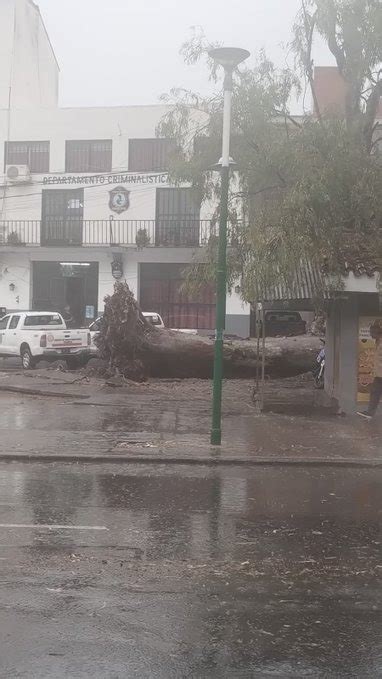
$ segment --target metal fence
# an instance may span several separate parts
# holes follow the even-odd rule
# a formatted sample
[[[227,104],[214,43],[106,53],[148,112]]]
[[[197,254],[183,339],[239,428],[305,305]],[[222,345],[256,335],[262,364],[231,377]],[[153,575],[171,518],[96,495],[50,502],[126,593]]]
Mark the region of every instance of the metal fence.
[[[207,245],[211,237],[216,236],[218,231],[216,224],[210,220],[180,219],[169,218],[153,220],[84,220],[73,218],[65,220],[24,220],[0,221],[0,246],[114,246],[135,246],[139,248],[150,247],[197,247]]]

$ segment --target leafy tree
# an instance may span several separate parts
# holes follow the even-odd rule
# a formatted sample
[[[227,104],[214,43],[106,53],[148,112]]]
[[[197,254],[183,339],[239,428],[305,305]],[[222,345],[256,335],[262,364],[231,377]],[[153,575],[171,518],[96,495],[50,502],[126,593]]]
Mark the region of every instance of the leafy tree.
[[[297,268],[305,261],[315,261],[336,277],[341,273],[344,259],[348,258],[352,251],[376,258],[382,257],[382,217],[381,166],[376,155],[379,135],[375,122],[382,86],[382,19],[379,0],[303,0],[294,28],[291,47],[302,76],[312,89],[317,115],[291,116],[290,100],[301,92],[301,79],[290,69],[278,70],[261,52],[254,68],[241,70],[234,73],[232,154],[237,164],[235,179],[231,182],[230,211],[229,286],[240,278],[243,299],[252,302],[259,298],[263,290],[277,284],[291,285]],[[200,199],[219,205],[220,177],[209,169],[219,156],[222,122],[222,93],[207,98],[184,90],[175,90],[163,99],[174,106],[159,125],[158,134],[177,138],[179,151],[174,157],[171,171],[175,181],[191,183]],[[331,112],[320,111],[314,89],[312,47],[316,35],[322,37],[335,57],[347,91],[345,113],[340,117]],[[188,276],[188,285],[195,287],[212,278],[215,270],[216,238],[212,237],[207,246],[207,262],[196,261]],[[191,63],[205,56],[209,46],[204,34],[196,33],[182,49],[186,62]],[[216,81],[216,72],[210,62],[210,77]],[[212,217],[218,221],[218,207]]]

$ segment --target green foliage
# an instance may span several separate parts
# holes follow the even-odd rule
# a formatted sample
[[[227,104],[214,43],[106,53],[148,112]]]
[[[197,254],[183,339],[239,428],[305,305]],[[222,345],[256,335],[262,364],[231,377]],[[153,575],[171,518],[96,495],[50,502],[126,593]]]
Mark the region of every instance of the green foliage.
[[[230,245],[228,256],[228,286],[240,279],[243,298],[253,303],[265,289],[277,285],[289,285],[299,267],[306,261],[316,263],[338,278],[349,253],[348,244],[382,258],[382,187],[381,165],[376,158],[375,98],[381,85],[380,67],[382,44],[380,3],[373,0],[304,0],[295,25],[292,49],[308,80],[313,86],[311,50],[315,34],[323,37],[336,57],[348,86],[349,94],[343,119],[321,112],[317,115],[292,116],[289,106],[292,96],[300,93],[300,80],[289,69],[277,70],[262,52],[255,67],[235,72],[232,117],[232,155],[238,165],[232,180],[229,199]],[[173,91],[166,101],[174,105],[158,127],[158,134],[178,139],[179,150],[171,169],[173,182],[190,182],[202,199],[219,206],[220,182],[219,175],[208,168],[220,157],[222,118],[222,98],[220,93],[206,99],[188,92]],[[215,277],[216,238],[212,237],[201,259],[195,261],[187,277],[186,285],[193,289]],[[189,63],[205,55],[207,47],[205,37],[196,33],[182,51]],[[212,217],[218,222],[220,207],[216,207]]]
[[[312,89],[317,111],[320,116],[318,104],[314,91],[312,49],[314,38],[318,35],[324,40],[335,59],[338,68],[347,86],[345,114],[348,126],[357,126],[362,130],[365,144],[369,151],[372,143],[373,129],[380,98],[382,94],[381,65],[382,59],[382,9],[380,0],[301,0],[301,8],[294,26],[294,38],[291,45],[303,73],[307,77]]]
[[[141,250],[149,246],[151,241],[150,236],[146,228],[141,228],[137,230],[136,239],[136,243],[138,250]]]

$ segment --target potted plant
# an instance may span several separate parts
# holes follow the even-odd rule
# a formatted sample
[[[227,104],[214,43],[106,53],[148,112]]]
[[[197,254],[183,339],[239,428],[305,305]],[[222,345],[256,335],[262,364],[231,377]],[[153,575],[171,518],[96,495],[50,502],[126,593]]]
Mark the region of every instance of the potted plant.
[[[141,228],[137,231],[136,238],[136,243],[138,250],[142,250],[144,248],[149,246],[151,241],[150,237],[146,229],[145,228]]]
[[[7,239],[7,243],[8,245],[19,246],[24,245],[24,244],[20,237],[17,233],[13,231],[8,234]]]

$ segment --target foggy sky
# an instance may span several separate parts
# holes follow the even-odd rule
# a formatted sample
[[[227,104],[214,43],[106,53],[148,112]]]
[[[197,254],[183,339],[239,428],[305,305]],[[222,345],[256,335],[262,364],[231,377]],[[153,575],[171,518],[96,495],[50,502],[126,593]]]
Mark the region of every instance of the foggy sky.
[[[157,103],[160,94],[178,86],[206,93],[211,90],[205,65],[187,66],[179,54],[180,45],[191,35],[191,26],[200,25],[211,42],[217,41],[226,45],[240,46],[250,50],[253,56],[262,48],[280,66],[285,65],[287,56],[286,44],[290,38],[293,21],[301,0],[134,0],[34,0],[39,5],[61,68],[60,106],[107,106]],[[324,65],[332,63],[322,47],[318,47],[315,54],[317,63]],[[289,55],[288,65],[293,67],[293,59]]]

